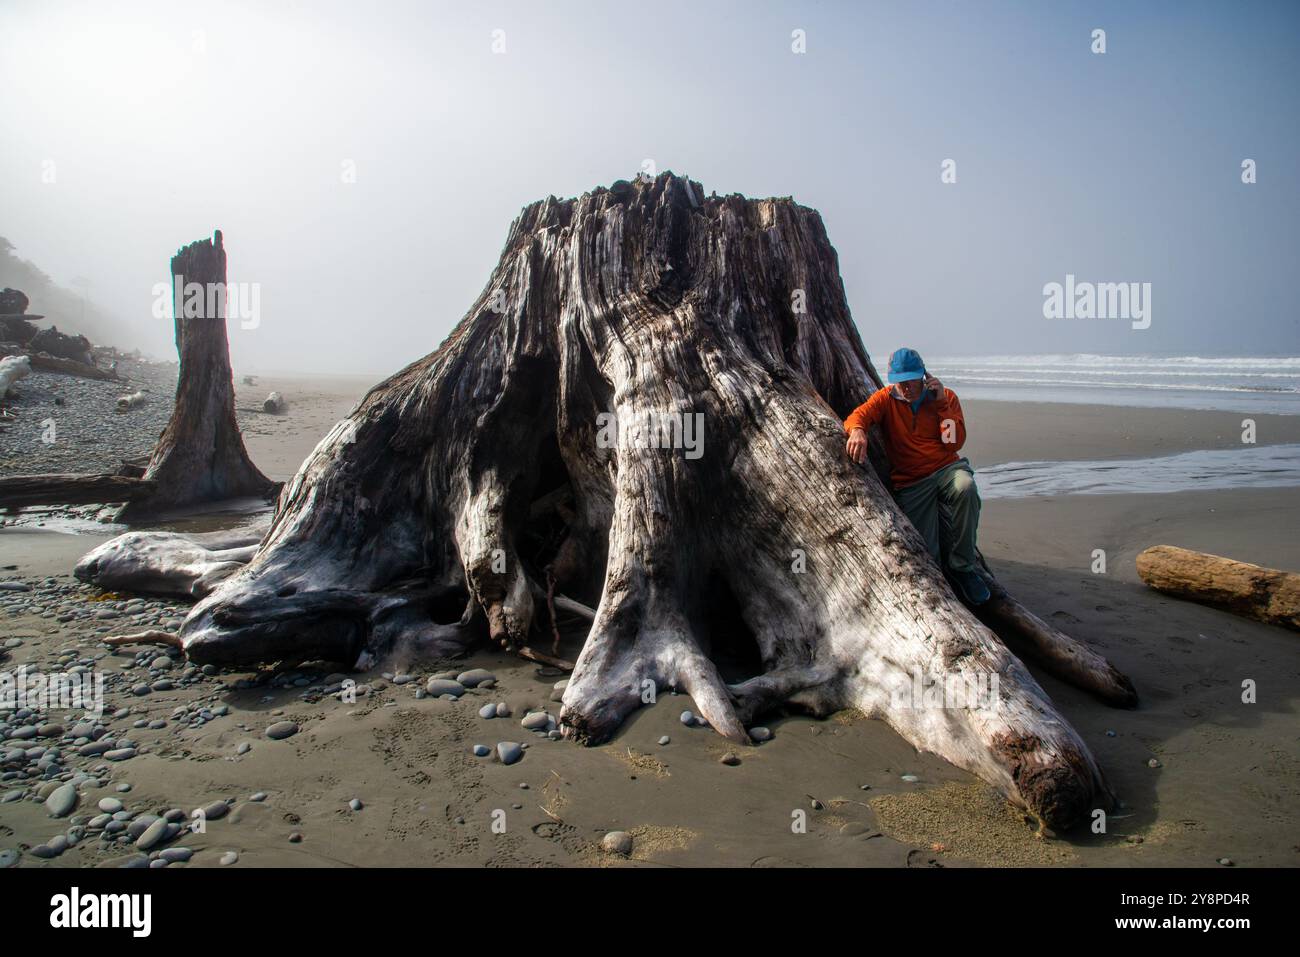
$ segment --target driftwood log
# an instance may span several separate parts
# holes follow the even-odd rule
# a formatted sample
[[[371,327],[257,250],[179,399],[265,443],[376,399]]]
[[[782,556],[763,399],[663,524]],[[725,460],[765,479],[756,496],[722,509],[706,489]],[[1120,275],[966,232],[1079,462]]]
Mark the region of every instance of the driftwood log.
[[[226,256],[220,230],[210,239],[193,243],[179,251],[170,263],[176,301],[187,304],[174,318],[175,339],[180,362],[174,411],[153,452],[144,476],[156,484],[155,494],[129,502],[118,515],[121,520],[134,520],[166,510],[218,500],[269,495],[275,487],[250,460],[236,422],[233,384],[226,325]],[[192,297],[187,295],[193,284],[205,292]],[[205,291],[219,287],[220,295],[210,297]],[[197,306],[197,315],[188,314],[191,302]],[[216,314],[209,315],[210,303]]]
[[[9,348],[1,351],[11,356],[28,358],[32,370],[62,374],[107,381],[117,379],[116,371],[103,369],[95,365],[18,348]]]
[[[263,412],[270,414],[283,414],[287,408],[287,403],[281,393],[272,391],[263,403]]]
[[[71,359],[52,356],[42,353],[29,353],[33,369],[105,381],[118,379],[115,370],[102,369],[94,365]]]
[[[1149,547],[1136,557],[1138,574],[1147,585],[1164,593],[1226,610],[1246,617],[1300,631],[1300,574],[1268,568],[1227,558],[1168,545]]]
[[[593,744],[609,738],[650,688],[683,690],[716,732],[741,743],[757,715],[788,705],[822,715],[852,707],[889,723],[906,740],[988,780],[1051,826],[1069,826],[1113,798],[1089,749],[1015,654],[958,599],[889,493],[878,440],[867,468],[849,461],[840,422],[880,384],[849,312],[833,251],[818,213],[786,199],[705,198],[698,183],[665,173],[652,180],[529,205],[512,226],[498,265],[478,300],[439,348],[376,387],[323,439],[282,493],[270,528],[246,566],[218,583],[186,618],[179,635],[190,660],[231,665],[307,657],[347,662],[460,654],[485,635],[516,650],[553,641],[548,598],[561,592],[593,618],[563,698],[560,725],[566,737]],[[1028,613],[1000,587],[984,618],[1066,677],[1117,704],[1132,704],[1132,686],[1102,658]],[[917,681],[995,686],[988,706],[933,704],[898,696]],[[215,556],[176,570],[135,544],[112,567],[194,583]],[[115,582],[107,562],[77,573],[102,585]]]
[[[46,473],[21,476],[0,477],[0,508],[13,508],[52,505],[68,505],[128,502],[138,497],[149,495],[155,490],[154,482],[138,478],[107,474]]]

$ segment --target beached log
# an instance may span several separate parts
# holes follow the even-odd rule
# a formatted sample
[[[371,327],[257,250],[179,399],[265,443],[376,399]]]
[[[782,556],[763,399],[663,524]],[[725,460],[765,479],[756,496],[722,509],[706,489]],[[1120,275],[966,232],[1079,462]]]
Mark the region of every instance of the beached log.
[[[706,198],[699,184],[667,173],[654,179],[531,204],[512,225],[500,261],[479,298],[439,349],[378,385],[321,441],[280,497],[271,528],[248,563],[195,605],[179,632],[188,659],[231,666],[308,656],[349,663],[462,653],[484,637],[531,656],[554,641],[547,597],[561,591],[593,616],[564,695],[559,724],[567,738],[588,743],[606,741],[652,688],[681,690],[718,734],[746,743],[749,723],[770,710],[792,705],[822,716],[849,707],[888,722],[906,740],[988,780],[1051,826],[1069,826],[1113,799],[1089,748],[1014,654],[960,602],[887,489],[887,464],[874,441],[870,466],[858,466],[845,455],[842,418],[881,385],[848,310],[835,255],[818,214],[787,199]],[[921,683],[992,689],[980,700],[908,696]],[[1099,656],[1081,657],[1062,673],[1095,686],[1089,670],[1114,671]]]
[[[47,473],[30,475],[0,477],[0,507],[11,508],[52,505],[67,505],[126,502],[153,493],[155,483],[145,479],[106,474]]]
[[[1167,545],[1158,545],[1146,549],[1137,556],[1136,562],[1138,574],[1146,584],[1164,593],[1226,610],[1246,617],[1300,631],[1300,574],[1260,566],[1223,557]]]
[[[180,250],[170,263],[173,283],[180,287],[173,299],[183,305],[174,319],[175,337],[180,362],[174,411],[154,450],[144,477],[156,481],[156,494],[127,504],[118,516],[122,520],[133,520],[178,507],[241,497],[271,495],[274,486],[249,459],[236,421],[233,384],[226,325],[226,256],[220,230],[209,240],[198,241]]]
[[[271,392],[267,398],[263,403],[263,412],[270,414],[282,414],[287,408],[287,402],[279,392]]]
[[[119,397],[117,401],[117,409],[119,412],[126,411],[139,406],[145,403],[147,399],[147,395],[142,391],[137,391],[133,393]]]
[[[0,398],[4,398],[15,383],[30,374],[31,368],[30,358],[26,356],[8,356],[0,360]]]
[[[23,348],[9,349],[0,347],[0,354],[28,358],[32,369],[99,380],[112,380],[117,378],[115,371],[102,369],[76,360],[51,356],[45,353],[31,352]]]
[[[30,354],[32,367],[39,370],[105,381],[118,379],[115,370],[102,369],[94,365],[72,359],[34,352]]]

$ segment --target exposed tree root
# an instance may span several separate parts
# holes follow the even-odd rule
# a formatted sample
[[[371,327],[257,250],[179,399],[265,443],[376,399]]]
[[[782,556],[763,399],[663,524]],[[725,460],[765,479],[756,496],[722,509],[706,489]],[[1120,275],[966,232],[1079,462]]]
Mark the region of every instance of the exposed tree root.
[[[179,648],[183,647],[179,634],[155,630],[146,630],[137,633],[104,637],[103,642],[111,646],[119,646],[133,644],[156,644]]]

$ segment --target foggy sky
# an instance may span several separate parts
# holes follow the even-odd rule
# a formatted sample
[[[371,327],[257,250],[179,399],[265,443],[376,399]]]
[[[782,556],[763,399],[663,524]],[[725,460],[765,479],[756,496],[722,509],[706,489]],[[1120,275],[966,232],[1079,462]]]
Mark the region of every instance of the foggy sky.
[[[432,350],[480,293],[520,208],[547,195],[571,196],[637,173],[646,159],[722,193],[789,196],[822,212],[863,339],[876,358],[903,342],[933,353],[1055,352],[1300,354],[1294,277],[1300,225],[1299,5],[1286,3],[464,3],[81,3],[5,1],[0,7],[1,234],[60,283],[86,276],[91,298],[123,318],[122,344],[173,356],[171,320],[152,317],[153,291],[178,246],[224,230],[232,280],[260,284],[260,326],[229,329],[235,370],[387,373]],[[1042,287],[1070,275],[1089,282],[1151,282],[1152,326],[1138,331],[1122,320],[1045,320]],[[1258,183],[1241,183],[1241,162],[1256,160]],[[941,162],[956,160],[957,183],[940,183]],[[1091,52],[1093,29],[1106,30],[1106,54]],[[806,31],[806,54],[791,52],[793,30]],[[505,53],[493,53],[494,30],[504,31]]]

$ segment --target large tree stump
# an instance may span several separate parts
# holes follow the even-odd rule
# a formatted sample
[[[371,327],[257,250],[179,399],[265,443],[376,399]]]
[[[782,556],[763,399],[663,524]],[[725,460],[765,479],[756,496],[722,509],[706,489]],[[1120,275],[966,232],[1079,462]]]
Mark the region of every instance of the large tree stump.
[[[1148,548],[1136,557],[1138,574],[1147,585],[1164,593],[1216,607],[1264,622],[1300,631],[1300,575],[1173,546],[1161,545]]]
[[[570,739],[597,743],[610,737],[650,687],[685,691],[716,732],[741,743],[758,714],[789,704],[822,715],[851,706],[891,724],[906,740],[990,781],[1050,825],[1069,826],[1112,798],[1091,752],[1018,659],[959,601],[876,471],[888,468],[877,448],[870,468],[849,461],[840,422],[880,384],[851,318],[831,246],[818,213],[786,199],[705,198],[699,184],[665,173],[651,182],[620,182],[569,201],[546,200],[527,207],[511,228],[500,262],[478,300],[438,350],[377,386],[322,440],[280,497],[272,526],[246,567],[220,582],[187,616],[180,637],[190,660],[234,665],[307,656],[345,662],[462,653],[485,635],[514,649],[552,641],[551,595],[596,609],[563,700],[560,725]],[[1070,679],[1129,704],[1132,688],[1104,659],[1049,629],[1000,591],[995,622],[1013,616],[1018,634]],[[997,688],[986,705],[935,705],[906,697],[918,682],[951,682]],[[174,576],[189,587],[224,557],[201,552]],[[135,548],[136,560],[104,562],[136,576],[170,571]]]
[[[226,256],[220,231],[215,232],[212,240],[201,240],[181,249],[171,261],[174,302],[187,304],[174,317],[175,341],[180,362],[174,412],[155,447],[144,477],[156,484],[155,494],[126,504],[118,517],[125,521],[175,508],[226,499],[268,495],[275,487],[249,459],[236,421],[233,384],[226,325]],[[201,288],[205,294],[188,296],[190,288]],[[219,288],[218,295],[208,296],[206,290]],[[195,305],[195,315],[187,315]]]

